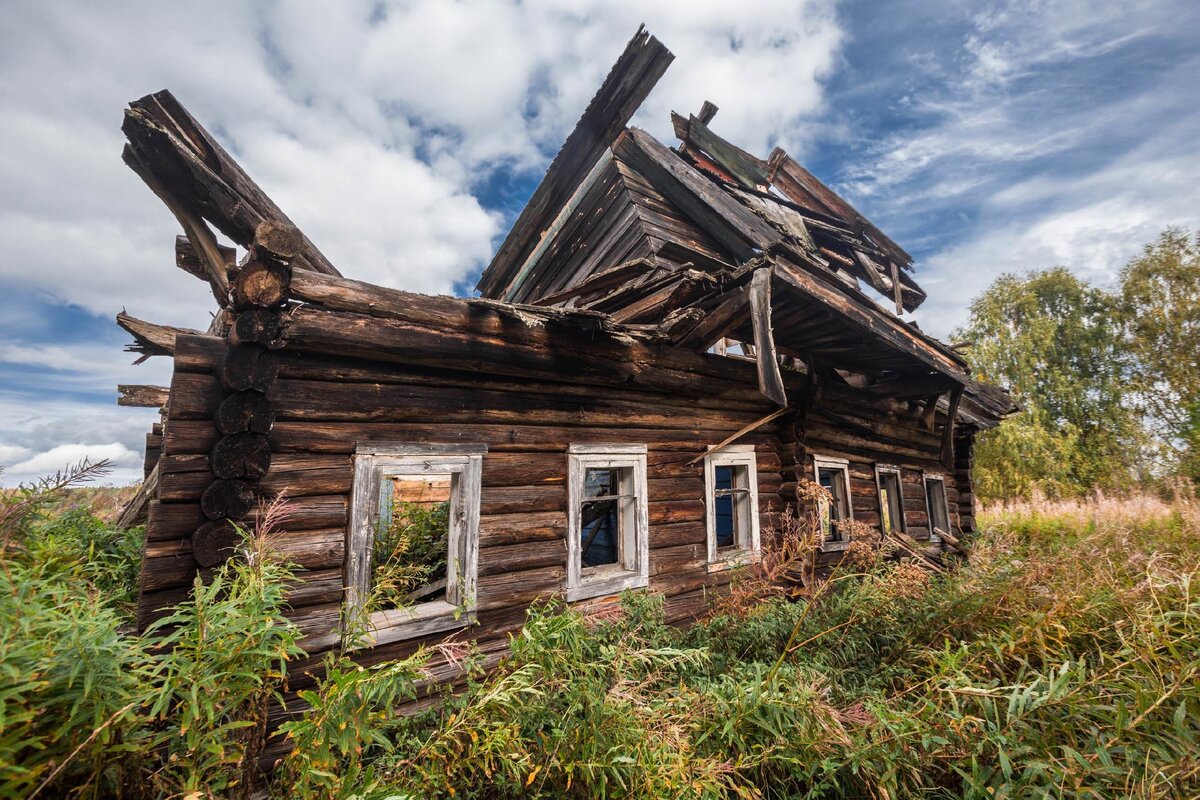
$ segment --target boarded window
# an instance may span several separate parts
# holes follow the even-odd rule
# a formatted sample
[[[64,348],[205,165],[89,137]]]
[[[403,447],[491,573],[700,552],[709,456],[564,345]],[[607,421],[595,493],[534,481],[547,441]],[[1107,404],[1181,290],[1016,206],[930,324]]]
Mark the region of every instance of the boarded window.
[[[569,449],[568,565],[566,580],[566,593],[569,600],[616,593],[624,589],[646,586],[648,582],[648,518],[646,488],[646,448],[641,445],[572,445]]]
[[[950,531],[948,508],[945,491],[944,480],[939,476],[926,476],[925,481],[926,496],[930,530],[930,540],[934,542],[941,542],[940,533]]]
[[[467,626],[474,610],[477,575],[480,487],[484,445],[441,445],[361,445],[356,455],[347,565],[346,608],[343,617],[343,640],[347,647],[364,647]]]
[[[821,502],[818,510],[822,536],[823,545],[844,545],[848,538],[839,523],[852,518],[850,499],[848,462],[838,459],[814,457],[814,466],[817,482],[829,494],[829,499]]]
[[[891,468],[879,467],[877,471],[878,488],[882,530],[885,534],[905,530],[904,507],[899,470]]]
[[[760,551],[756,457],[753,445],[729,446],[705,457],[706,499],[706,523],[708,538],[708,560],[710,567],[727,567],[744,562]]]

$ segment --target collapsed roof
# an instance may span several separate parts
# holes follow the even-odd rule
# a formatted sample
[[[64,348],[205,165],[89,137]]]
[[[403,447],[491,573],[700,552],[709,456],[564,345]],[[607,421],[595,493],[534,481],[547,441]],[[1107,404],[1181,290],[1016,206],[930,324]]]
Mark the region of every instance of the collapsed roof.
[[[894,301],[897,312],[916,309],[927,295],[911,277],[912,258],[849,204],[779,148],[763,161],[721,138],[708,126],[717,110],[710,102],[696,115],[671,117],[680,144],[672,150],[628,123],[674,57],[660,42],[640,28],[596,94],[479,281],[480,304],[528,319],[552,314],[556,320],[701,352],[727,339],[744,343],[743,355],[756,361],[761,392],[781,405],[788,404],[782,373],[793,370],[852,384],[879,396],[934,401],[971,424],[987,428],[1013,409],[1006,392],[972,382],[962,356],[887,310],[861,290],[860,281]],[[291,221],[168,91],[133,101],[125,119],[125,161],[166,203],[186,231],[177,244],[177,265],[208,281],[220,306],[228,306],[233,251],[218,244],[206,221],[242,247],[249,247],[262,221]],[[303,234],[293,268],[337,283],[341,273]],[[141,353],[164,352],[138,320],[125,319]],[[370,314],[370,286],[363,284],[355,294]]]

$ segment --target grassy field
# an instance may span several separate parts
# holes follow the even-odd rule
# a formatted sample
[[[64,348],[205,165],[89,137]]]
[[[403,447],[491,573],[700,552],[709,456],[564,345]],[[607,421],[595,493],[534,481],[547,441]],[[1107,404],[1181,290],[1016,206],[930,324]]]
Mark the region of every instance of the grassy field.
[[[630,596],[616,615],[589,621],[552,603],[533,612],[505,663],[435,709],[401,718],[393,710],[410,699],[431,655],[473,661],[469,648],[457,647],[370,669],[331,659],[328,679],[305,696],[314,709],[288,728],[296,748],[271,782],[254,773],[264,720],[286,662],[297,657],[294,632],[277,623],[287,571],[261,547],[249,563],[231,564],[165,627],[140,640],[125,634],[138,549],[136,536],[114,532],[74,501],[3,517],[6,555],[0,591],[0,796],[172,797],[249,796],[253,790],[281,797],[344,798],[507,797],[1197,797],[1200,789],[1200,598],[1194,590],[1200,565],[1200,505],[1185,497],[1169,502],[1141,497],[1000,507],[988,511],[968,564],[945,575],[932,575],[910,562],[862,552],[854,568],[797,597],[749,574],[713,617],[684,632],[664,625],[654,596]]]

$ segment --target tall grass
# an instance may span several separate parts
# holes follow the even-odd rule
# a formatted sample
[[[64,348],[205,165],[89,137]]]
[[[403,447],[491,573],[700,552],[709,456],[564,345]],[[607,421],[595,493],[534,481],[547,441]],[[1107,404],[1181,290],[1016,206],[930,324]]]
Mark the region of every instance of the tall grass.
[[[336,654],[327,657],[323,681],[300,695],[310,709],[282,729],[293,747],[267,784],[256,770],[268,711],[278,701],[287,664],[297,656],[296,631],[282,619],[289,568],[272,557],[270,532],[247,538],[244,550],[145,638],[127,633],[141,532],[117,532],[76,509],[48,515],[46,497],[64,489],[52,483],[0,499],[4,560],[0,575],[0,797],[247,797],[257,790],[288,798],[453,798],[1200,797],[1200,512],[1190,496],[1004,506],[988,510],[968,563],[942,575],[886,548],[856,552],[852,565],[820,582],[805,565],[813,520],[789,518],[773,550],[703,622],[684,630],[665,624],[661,598],[640,592],[625,597],[619,612],[591,618],[552,602],[532,609],[507,658],[486,674],[472,654],[450,645],[369,669]],[[469,680],[464,690],[433,706],[411,703],[447,659],[461,661]]]

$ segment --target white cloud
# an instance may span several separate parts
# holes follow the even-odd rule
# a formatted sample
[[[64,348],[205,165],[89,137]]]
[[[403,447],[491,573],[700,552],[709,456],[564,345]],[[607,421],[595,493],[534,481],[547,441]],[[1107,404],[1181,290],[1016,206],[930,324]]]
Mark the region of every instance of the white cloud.
[[[801,147],[811,134],[797,121],[822,113],[822,81],[835,65],[843,37],[833,0],[774,0],[744,5],[715,0],[664,3],[528,0],[414,0],[402,4],[295,2],[252,4],[226,0],[186,5],[139,0],[103,5],[77,2],[8,4],[0,34],[0,286],[109,316],[121,309],[154,321],[204,329],[214,304],[206,286],[173,266],[174,217],[121,161],[121,114],[128,100],[165,87],[175,94],[347,276],[418,291],[447,292],[487,264],[503,221],[475,197],[495,169],[522,170],[537,177],[641,21],[676,53],[678,59],[635,121],[669,140],[669,109],[692,113],[708,98],[723,107],[715,127],[725,135],[763,154],[775,142]],[[136,460],[154,412],[69,399],[65,393],[114,393],[116,383],[167,383],[170,374],[160,358],[134,371],[119,348],[99,342],[42,343],[17,324],[28,312],[0,294],[6,329],[21,334],[0,347],[0,367],[27,371],[26,379],[0,389],[0,457],[22,460],[2,480],[24,480],[99,441],[120,459],[120,480],[139,476]]]
[[[123,483],[130,482],[129,475],[133,475],[133,480],[141,479],[140,471],[136,469],[142,461],[142,457],[121,443],[114,442],[106,444],[63,444],[14,464],[4,472],[5,479],[12,482],[24,482],[59,472],[86,459],[94,464],[106,460],[111,466],[111,472],[106,476],[106,480]]]

